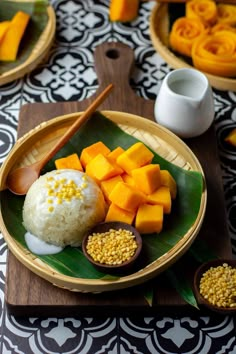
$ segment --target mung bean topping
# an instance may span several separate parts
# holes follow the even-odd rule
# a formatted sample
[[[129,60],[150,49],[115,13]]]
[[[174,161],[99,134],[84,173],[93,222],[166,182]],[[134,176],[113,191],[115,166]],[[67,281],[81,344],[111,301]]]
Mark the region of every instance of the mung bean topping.
[[[214,267],[209,268],[202,276],[200,283],[200,292],[203,297],[209,302],[213,305],[218,306],[216,307],[231,308],[236,307],[236,268],[232,267],[226,263],[224,263],[220,266]]]
[[[93,260],[97,262],[102,264],[113,265],[119,265],[126,261],[130,260],[133,256],[138,246],[136,241],[135,236],[131,231],[123,229],[116,230],[111,228],[109,231],[102,233],[94,233],[88,236],[88,239],[86,247],[87,252]]]

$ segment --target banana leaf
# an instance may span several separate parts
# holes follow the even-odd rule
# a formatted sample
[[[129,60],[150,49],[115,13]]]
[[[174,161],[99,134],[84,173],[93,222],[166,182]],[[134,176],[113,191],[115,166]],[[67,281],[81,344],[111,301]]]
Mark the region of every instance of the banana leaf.
[[[177,197],[173,203],[171,215],[165,216],[163,231],[159,234],[149,234],[143,235],[143,249],[138,261],[132,271],[132,273],[145,267],[170,250],[186,233],[196,220],[200,206],[203,187],[203,181],[202,176],[199,172],[191,171],[187,171],[167,161],[154,152],[154,157],[153,162],[160,164],[161,169],[168,169],[176,181],[178,189]],[[119,146],[126,149],[139,140],[126,133],[122,130],[114,123],[98,112],[96,112],[91,118],[55,156],[45,167],[42,173],[55,169],[54,160],[60,157],[66,156],[74,152],[80,154],[83,148],[91,144],[100,140],[104,142],[111,150]],[[43,256],[37,256],[42,260],[63,274],[81,278],[94,279],[103,278],[109,280],[110,276],[99,271],[90,264],[84,256],[80,248],[76,248],[66,247],[63,251],[55,255]],[[24,235],[26,231],[22,224],[22,210],[24,197],[15,195],[6,190],[1,193],[1,208],[4,222],[9,232],[15,240],[25,247]],[[125,274],[118,274],[117,277],[123,276]]]
[[[28,2],[23,2],[8,0],[0,0],[0,22],[2,21],[11,20],[17,11],[22,11],[30,15],[30,19],[23,37],[21,41],[16,61],[8,62],[0,61],[0,74],[2,74],[13,69],[23,63],[28,58],[32,51],[40,36],[44,30],[47,24],[48,20],[47,8],[48,4],[48,0],[39,0]]]

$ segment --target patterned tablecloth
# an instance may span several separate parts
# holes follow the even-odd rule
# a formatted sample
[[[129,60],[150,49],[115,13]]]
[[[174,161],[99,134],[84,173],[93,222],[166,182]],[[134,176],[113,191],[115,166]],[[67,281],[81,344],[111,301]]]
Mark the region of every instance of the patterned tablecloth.
[[[149,34],[149,17],[155,2],[142,2],[138,18],[130,24],[110,23],[108,17],[109,0],[52,0],[51,3],[55,10],[57,18],[57,30],[55,42],[51,50],[48,60],[31,73],[21,79],[0,87],[0,159],[2,163],[16,140],[19,111],[23,104],[37,102],[49,102],[81,100],[93,94],[99,85],[94,68],[93,56],[94,48],[99,44],[106,41],[119,41],[128,45],[134,50],[136,67],[131,76],[131,85],[137,94],[145,98],[155,99],[160,84],[170,68],[154,49]],[[17,353],[31,354],[48,353],[92,353],[146,353],[215,353],[236,353],[236,320],[230,317],[202,317],[201,315],[193,317],[167,317],[159,316],[128,318],[111,317],[103,319],[93,318],[29,318],[19,319],[7,314],[4,302],[4,284],[6,269],[7,246],[1,236],[0,241],[0,257],[1,331],[0,353],[4,354]],[[222,92],[214,89],[215,109],[215,124],[221,163],[229,229],[232,240],[233,252],[236,256],[236,171],[235,166],[236,150],[225,143],[223,138],[228,130],[236,126],[236,87],[234,92]]]

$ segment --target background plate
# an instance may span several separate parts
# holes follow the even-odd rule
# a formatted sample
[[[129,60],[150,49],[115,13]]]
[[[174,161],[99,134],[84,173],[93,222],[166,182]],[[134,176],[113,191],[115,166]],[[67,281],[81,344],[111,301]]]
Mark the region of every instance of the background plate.
[[[0,75],[0,85],[3,85],[17,79],[22,77],[26,74],[35,69],[40,62],[45,58],[49,51],[53,43],[56,29],[56,19],[54,10],[52,6],[47,7],[48,20],[47,24],[44,30],[40,36],[38,40],[31,53],[25,61],[17,66],[5,72]]]
[[[168,43],[169,43],[169,35],[170,23],[169,4],[157,4],[153,9],[151,14],[150,21],[150,34],[153,45],[157,51],[170,66],[175,69],[186,67],[194,68],[188,63],[182,58],[178,56],[170,50]],[[221,90],[227,90],[236,91],[236,79],[226,78],[212,75],[204,72],[208,79],[212,87]],[[186,5],[180,4],[171,5],[172,6],[184,6]]]

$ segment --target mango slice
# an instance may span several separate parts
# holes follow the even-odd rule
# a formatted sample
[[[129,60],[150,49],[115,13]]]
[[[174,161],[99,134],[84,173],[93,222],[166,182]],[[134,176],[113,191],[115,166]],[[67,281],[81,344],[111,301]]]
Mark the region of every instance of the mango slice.
[[[18,11],[10,22],[9,26],[6,31],[0,44],[0,60],[5,61],[12,61],[16,60],[17,55],[20,44],[22,38],[28,23],[30,19],[29,15],[21,11]]]

